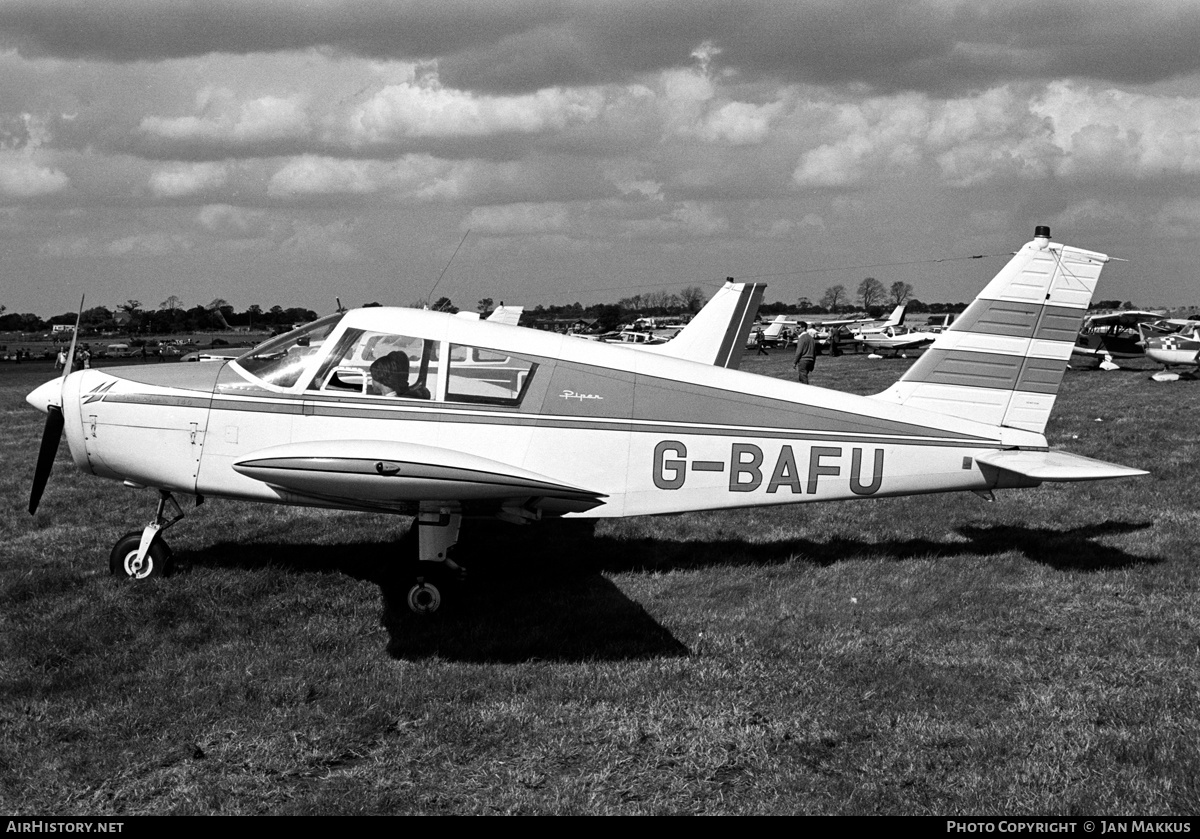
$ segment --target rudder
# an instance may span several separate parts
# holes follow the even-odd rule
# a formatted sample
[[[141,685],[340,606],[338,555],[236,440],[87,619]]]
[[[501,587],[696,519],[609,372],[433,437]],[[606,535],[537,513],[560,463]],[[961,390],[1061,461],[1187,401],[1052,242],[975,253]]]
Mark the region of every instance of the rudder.
[[[1038,226],[1033,240],[1020,249],[979,295],[894,386],[872,398],[1001,426],[1044,432],[1075,341],[1107,255],[1050,242],[1049,227]]]

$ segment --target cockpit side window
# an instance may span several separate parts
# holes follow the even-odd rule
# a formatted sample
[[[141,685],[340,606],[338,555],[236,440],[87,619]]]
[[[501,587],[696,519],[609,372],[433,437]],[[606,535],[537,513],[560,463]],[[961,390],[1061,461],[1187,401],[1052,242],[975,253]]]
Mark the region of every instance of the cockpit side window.
[[[235,364],[251,376],[275,387],[288,388],[295,385],[319,353],[323,344],[341,320],[342,313],[327,316],[298,329],[264,342],[238,358]]]
[[[446,400],[450,401],[518,407],[527,390],[538,365],[530,360],[496,351],[450,344]]]
[[[437,342],[402,335],[348,328],[309,386],[310,390],[333,393],[415,399],[429,399],[437,391]]]

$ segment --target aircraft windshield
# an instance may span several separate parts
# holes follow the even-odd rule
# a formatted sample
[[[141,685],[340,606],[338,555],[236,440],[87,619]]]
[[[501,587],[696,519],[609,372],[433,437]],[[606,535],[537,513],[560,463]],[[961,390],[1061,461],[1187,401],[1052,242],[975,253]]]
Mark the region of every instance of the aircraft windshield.
[[[343,315],[339,313],[325,317],[259,345],[237,359],[235,363],[249,374],[266,383],[278,387],[285,388],[293,386],[320,351],[322,345],[340,321]]]

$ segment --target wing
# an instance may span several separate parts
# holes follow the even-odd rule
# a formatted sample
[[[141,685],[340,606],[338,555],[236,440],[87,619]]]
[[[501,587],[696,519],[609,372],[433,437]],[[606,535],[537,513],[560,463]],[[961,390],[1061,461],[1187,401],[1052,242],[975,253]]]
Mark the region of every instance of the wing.
[[[232,464],[237,472],[280,490],[313,499],[337,501],[345,506],[372,509],[396,508],[422,501],[455,501],[482,509],[526,503],[553,514],[584,511],[603,504],[603,494],[556,481],[511,464],[443,448],[396,441],[361,440],[297,442],[259,450]]]
[[[1163,312],[1135,311],[1130,310],[1090,316],[1086,319],[1085,328],[1117,324],[1121,326],[1133,328],[1141,323],[1160,320],[1164,317]]]

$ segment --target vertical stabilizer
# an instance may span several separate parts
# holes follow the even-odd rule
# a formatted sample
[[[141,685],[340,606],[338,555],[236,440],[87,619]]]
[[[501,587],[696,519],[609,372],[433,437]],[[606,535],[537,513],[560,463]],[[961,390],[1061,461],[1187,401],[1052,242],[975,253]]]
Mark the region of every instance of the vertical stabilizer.
[[[665,344],[640,348],[649,352],[734,369],[739,365],[748,336],[767,284],[727,282],[680,333]]]
[[[524,308],[523,306],[507,306],[502,303],[487,317],[487,321],[501,323],[514,326],[520,325],[518,324]]]
[[[785,315],[777,315],[775,319],[763,330],[763,337],[769,339],[777,339],[781,337],[784,328],[790,325],[795,326],[797,322],[789,320]]]
[[[1043,433],[1077,336],[1107,255],[1052,243],[1048,227],[1038,226],[1033,240],[1022,248],[894,386],[873,398],[1001,426],[1008,426]]]

